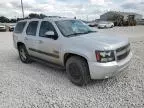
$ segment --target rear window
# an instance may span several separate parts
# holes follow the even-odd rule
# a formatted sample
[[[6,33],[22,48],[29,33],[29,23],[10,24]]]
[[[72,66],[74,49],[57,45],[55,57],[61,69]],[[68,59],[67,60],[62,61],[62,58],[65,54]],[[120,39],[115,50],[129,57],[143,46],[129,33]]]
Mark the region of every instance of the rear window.
[[[15,30],[14,32],[17,33],[22,33],[24,28],[26,24],[26,22],[20,22],[16,25]]]

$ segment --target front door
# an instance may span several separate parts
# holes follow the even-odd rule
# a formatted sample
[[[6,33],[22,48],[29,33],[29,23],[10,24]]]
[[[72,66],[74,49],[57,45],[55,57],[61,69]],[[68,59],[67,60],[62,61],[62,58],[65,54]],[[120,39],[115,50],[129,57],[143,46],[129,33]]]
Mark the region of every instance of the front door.
[[[38,48],[39,54],[39,58],[44,59],[42,60],[47,60],[47,61],[59,64],[60,62],[60,46],[58,41],[59,41],[58,39],[54,39],[51,37],[46,36],[45,33],[49,31],[53,31],[54,33],[54,35],[58,36],[58,35],[53,25],[53,24],[48,21],[42,21],[40,26],[39,35],[39,41]]]

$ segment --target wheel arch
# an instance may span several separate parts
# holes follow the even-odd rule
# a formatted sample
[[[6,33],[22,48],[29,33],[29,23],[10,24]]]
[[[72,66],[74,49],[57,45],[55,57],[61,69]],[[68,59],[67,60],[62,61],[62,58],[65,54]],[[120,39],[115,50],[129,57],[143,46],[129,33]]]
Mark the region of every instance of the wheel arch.
[[[26,45],[22,42],[17,42],[17,48],[19,48],[19,46],[24,45]]]
[[[88,76],[91,80],[91,76],[88,62],[88,58],[82,55],[77,54],[73,53],[65,53],[64,56],[64,66],[66,66],[66,64],[67,60],[73,56],[80,57],[86,62],[88,70],[87,73],[88,71]]]
[[[63,59],[64,66],[65,66],[68,59],[73,56],[77,56],[83,58],[87,63],[88,65],[88,58],[86,56],[74,53],[65,53]]]

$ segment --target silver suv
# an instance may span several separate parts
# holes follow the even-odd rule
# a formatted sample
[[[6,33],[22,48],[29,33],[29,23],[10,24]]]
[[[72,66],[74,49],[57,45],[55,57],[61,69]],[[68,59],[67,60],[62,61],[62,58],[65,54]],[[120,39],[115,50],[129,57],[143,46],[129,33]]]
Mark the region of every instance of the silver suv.
[[[130,48],[130,44],[127,38],[118,37],[114,36],[110,36],[94,31],[84,23],[78,20],[73,19],[61,18],[46,18],[42,19],[35,19],[25,20],[18,22],[15,29],[13,34],[14,46],[18,49],[20,58],[23,63],[28,63],[32,60],[39,60],[47,62],[52,63],[65,67],[66,71],[71,82],[77,85],[81,86],[87,84],[90,79],[103,79],[111,77],[115,75],[123,70],[128,66],[131,59],[132,55]]]

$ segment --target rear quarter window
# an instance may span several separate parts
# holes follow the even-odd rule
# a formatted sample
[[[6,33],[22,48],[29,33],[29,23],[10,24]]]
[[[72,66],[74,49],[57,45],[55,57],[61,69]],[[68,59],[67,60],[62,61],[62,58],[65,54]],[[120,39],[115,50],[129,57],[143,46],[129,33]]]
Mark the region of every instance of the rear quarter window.
[[[26,32],[27,35],[36,36],[37,29],[38,23],[38,21],[31,21],[28,26]]]
[[[15,28],[14,32],[17,33],[22,33],[25,26],[27,22],[18,22]]]

